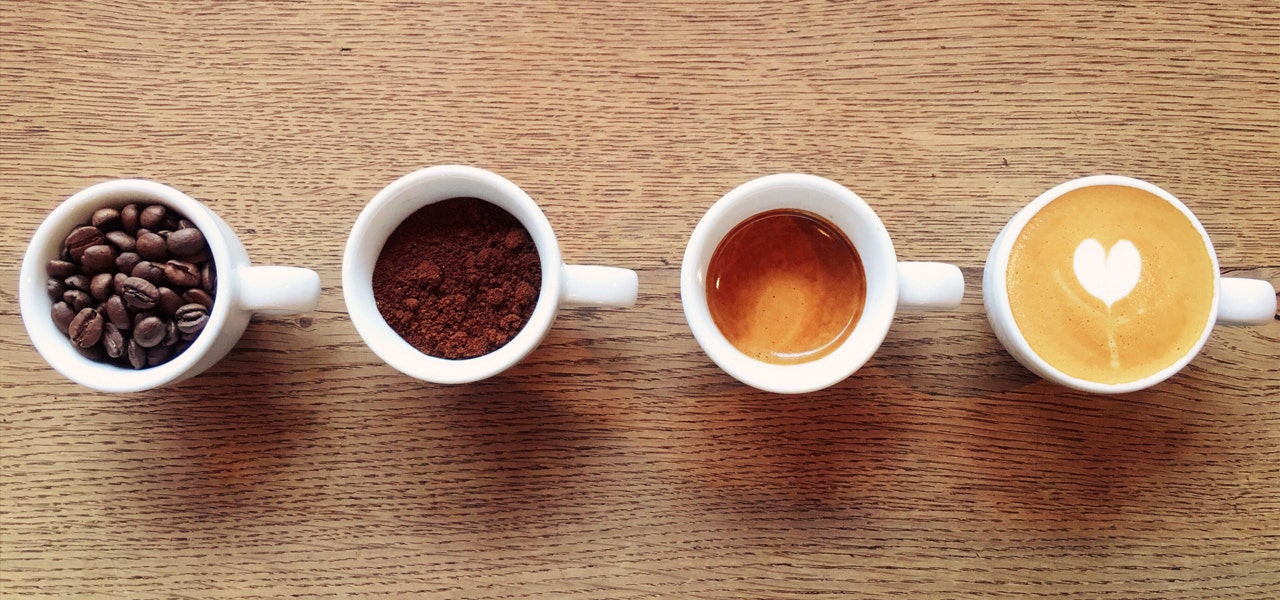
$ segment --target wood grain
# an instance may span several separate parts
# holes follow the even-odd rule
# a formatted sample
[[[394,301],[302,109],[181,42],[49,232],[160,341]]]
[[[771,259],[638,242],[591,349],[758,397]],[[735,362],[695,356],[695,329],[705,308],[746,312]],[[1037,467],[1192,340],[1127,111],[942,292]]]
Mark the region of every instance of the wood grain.
[[[1115,398],[1079,394],[1036,380],[1001,350],[981,311],[981,267],[995,234],[1018,208],[1050,186],[1085,173],[1122,173],[1154,181],[1185,200],[1213,235],[1224,272],[1280,282],[1280,8],[1272,1],[1099,3],[946,1],[824,2],[142,2],[0,2],[0,595],[7,597],[254,598],[313,597],[549,598],[948,597],[991,598],[1277,598],[1280,581],[1280,325],[1218,330],[1186,371],[1151,390]],[[130,395],[100,395],[59,378],[29,346],[16,308],[16,273],[29,235],[59,200],[99,180],[137,176],[166,182],[209,204],[237,230],[257,263],[307,266],[320,272],[325,292],[314,314],[255,321],[235,350],[210,372],[166,390]],[[362,205],[394,178],[424,165],[470,163],[504,174],[541,202],[570,261],[631,267],[640,273],[641,301],[630,311],[565,311],[545,343],[522,365],[483,383],[448,388],[416,382],[383,365],[355,335],[341,298],[339,257]],[[969,280],[967,300],[956,314],[902,315],[875,359],[851,379],[822,392],[787,398],[746,389],[716,369],[690,336],[679,305],[678,268],[691,228],[716,198],[747,179],[784,170],[815,173],[848,185],[884,218],[902,258],[956,262]]]

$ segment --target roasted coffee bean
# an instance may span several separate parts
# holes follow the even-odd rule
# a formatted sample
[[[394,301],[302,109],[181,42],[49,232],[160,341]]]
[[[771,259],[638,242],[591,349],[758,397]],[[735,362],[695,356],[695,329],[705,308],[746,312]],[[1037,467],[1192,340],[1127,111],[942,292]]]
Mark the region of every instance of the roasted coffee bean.
[[[91,226],[82,226],[73,230],[66,238],[64,245],[70,256],[73,262],[80,262],[83,254],[87,248],[103,243],[104,239],[102,232],[96,228]]]
[[[185,302],[181,295],[180,295],[168,287],[158,287],[159,296],[156,307],[161,313],[167,316],[171,316],[175,314],[179,308],[183,306]]]
[[[110,322],[105,322],[103,330],[102,341],[103,347],[109,357],[114,358],[120,358],[126,351],[127,345],[125,336],[121,333],[120,329]]]
[[[153,261],[163,261],[168,257],[167,244],[163,237],[156,233],[147,232],[139,235],[136,241],[136,251],[145,259]]]
[[[153,317],[159,317],[158,313],[153,308],[148,310],[140,310],[133,312],[133,317],[132,319],[134,328],[136,328],[137,324],[146,318]]]
[[[134,268],[142,259],[140,255],[133,251],[124,251],[116,258],[116,266],[119,272],[127,274],[131,274]]]
[[[92,297],[99,301],[104,301],[112,294],[114,286],[114,276],[110,273],[99,273],[91,279],[89,292]]]
[[[122,252],[133,252],[136,247],[136,240],[133,236],[122,230],[118,230],[105,233],[105,239]]]
[[[137,263],[130,274],[133,277],[139,277],[157,285],[165,282],[164,267],[160,264],[145,260]]]
[[[184,218],[178,220],[178,229],[196,229],[196,226],[190,221]]]
[[[94,345],[87,348],[83,348],[73,343],[72,346],[80,355],[92,361],[99,362],[104,362],[107,358],[105,353],[100,345]]]
[[[165,320],[165,334],[160,344],[161,345],[171,347],[179,341],[180,332],[177,330],[175,322],[172,320]]]
[[[84,291],[88,291],[91,282],[91,278],[83,274],[78,273],[66,278],[64,281],[69,288]]]
[[[48,261],[47,266],[48,276],[56,278],[63,279],[79,272],[79,267],[73,263],[68,261],[60,260],[54,260]]]
[[[113,246],[106,244],[100,244],[86,248],[82,256],[82,264],[86,272],[93,274],[111,271],[115,268],[115,260],[119,252]]]
[[[64,293],[67,291],[68,287],[64,280],[53,277],[47,278],[47,289],[50,299],[55,301],[60,300]]]
[[[145,348],[150,348],[155,346],[163,341],[167,334],[167,328],[164,321],[157,317],[153,316],[149,316],[136,323],[133,330],[132,339]]]
[[[201,273],[199,267],[193,264],[181,261],[171,260],[165,264],[164,270],[165,278],[171,283],[176,286],[183,287],[191,287],[199,285],[201,281]]]
[[[168,345],[158,345],[151,348],[147,349],[147,366],[157,366],[166,362],[172,357],[172,346]]]
[[[127,344],[126,355],[131,366],[136,369],[140,369],[146,366],[147,358],[147,349],[136,342],[136,340],[130,339]]]
[[[91,225],[98,228],[103,231],[113,230],[121,226],[121,220],[120,210],[110,207],[103,207],[94,212],[91,218]]]
[[[157,287],[148,280],[138,277],[129,277],[124,281],[122,296],[126,303],[135,308],[142,309],[149,309],[155,306],[160,296]]]
[[[194,338],[189,339],[185,338],[174,345],[173,350],[173,355],[177,356],[181,354],[187,350],[192,344]]]
[[[72,307],[77,313],[85,308],[92,307],[94,303],[92,297],[86,292],[79,290],[72,289],[63,293],[63,300]]]
[[[205,246],[205,240],[203,235],[199,229],[191,228],[175,230],[167,237],[167,247],[169,252],[176,256],[188,256],[198,251]]]
[[[199,265],[212,260],[212,256],[208,247],[207,243],[194,253],[188,256],[180,257],[184,261]]]
[[[183,294],[183,298],[189,303],[194,303],[202,305],[207,309],[212,309],[213,303],[213,298],[206,292],[202,289],[198,288],[192,288]]]
[[[186,334],[195,333],[201,331],[207,323],[208,319],[208,310],[203,304],[193,303],[180,307],[175,314],[175,318],[178,330]]]
[[[136,234],[139,227],[139,208],[137,204],[131,203],[121,208],[120,212],[122,229],[132,235]]]
[[[201,288],[210,294],[215,294],[217,287],[217,273],[213,261],[205,263],[201,269]]]
[[[139,218],[140,227],[155,231],[159,229],[163,222],[167,214],[167,210],[164,205],[154,204],[148,206],[141,211]]]
[[[115,295],[120,296],[123,294],[123,282],[130,276],[125,273],[115,273],[113,277],[113,291]]]
[[[51,317],[58,329],[65,334],[68,333],[70,324],[77,314],[68,303],[64,301],[60,301],[53,304],[51,311]]]
[[[127,309],[124,301],[117,295],[113,295],[106,300],[103,304],[106,317],[116,328],[123,330],[127,330],[132,328],[132,319]]]
[[[101,315],[95,309],[87,307],[79,311],[68,327],[68,334],[73,342],[82,348],[88,348],[98,343],[103,333],[104,321]]]

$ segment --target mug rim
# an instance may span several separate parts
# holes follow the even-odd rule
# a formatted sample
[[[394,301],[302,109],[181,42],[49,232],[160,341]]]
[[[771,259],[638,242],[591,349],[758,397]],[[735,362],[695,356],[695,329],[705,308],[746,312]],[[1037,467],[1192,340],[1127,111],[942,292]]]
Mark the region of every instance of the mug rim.
[[[51,211],[37,228],[25,251],[19,277],[19,297],[20,313],[29,337],[37,351],[51,367],[72,381],[103,392],[118,393],[138,392],[163,386],[182,379],[211,351],[229,320],[234,298],[229,289],[235,266],[223,226],[212,210],[180,190],[158,182],[141,179],[114,179],[94,184],[70,196]],[[69,338],[56,327],[50,315],[54,301],[50,299],[44,284],[49,278],[45,264],[59,254],[62,241],[71,230],[84,222],[97,208],[122,206],[133,202],[162,204],[179,211],[204,234],[216,270],[220,270],[214,301],[206,326],[188,348],[161,365],[139,369],[126,368],[88,358],[78,352]]]
[[[1199,220],[1189,208],[1171,193],[1149,182],[1133,177],[1109,174],[1080,177],[1057,185],[1042,193],[1015,214],[1005,226],[994,243],[988,259],[988,268],[992,270],[992,277],[984,276],[984,287],[988,280],[993,287],[995,304],[985,307],[989,313],[998,312],[1003,326],[1011,332],[1010,339],[1001,336],[1001,343],[1016,345],[1015,357],[1024,357],[1032,363],[1029,367],[1043,377],[1073,389],[1094,393],[1117,394],[1141,390],[1155,385],[1177,374],[1198,355],[1210,336],[1215,325],[1219,302],[1221,276],[1216,253],[1208,234]],[[1051,364],[1032,349],[1013,316],[1008,294],[1007,277],[1008,264],[1013,246],[1030,220],[1049,204],[1069,192],[1080,189],[1109,185],[1129,187],[1150,193],[1177,209],[1199,234],[1204,250],[1209,256],[1213,277],[1213,294],[1206,316],[1205,324],[1196,342],[1177,360],[1152,374],[1134,381],[1111,384],[1097,382],[1067,374]]]
[[[686,319],[695,338],[705,354],[722,370],[739,381],[755,388],[776,393],[803,393],[821,390],[849,377],[871,358],[885,339],[896,311],[899,288],[896,253],[887,229],[868,203],[843,185],[823,177],[799,173],[777,173],[750,180],[729,191],[712,205],[698,222],[687,244],[681,267],[681,300]],[[728,341],[710,315],[705,292],[705,272],[711,256],[729,231],[757,214],[776,209],[791,209],[814,212],[841,231],[857,251],[868,279],[863,311],[851,334],[832,352],[815,360],[792,364],[768,363],[745,354]],[[728,215],[736,206],[778,189],[787,188],[820,194],[828,214],[810,210],[796,201],[761,201],[768,206],[738,218]],[[841,217],[854,220],[865,229],[856,236],[836,218],[831,217],[837,211]],[[870,282],[873,262],[879,275],[876,285]]]
[[[517,185],[494,172],[467,165],[434,165],[405,174],[380,190],[362,209],[349,234],[342,261],[343,295],[349,317],[366,346],[385,363],[404,374],[420,380],[441,384],[458,384],[478,381],[495,375],[517,364],[540,344],[557,316],[563,283],[562,255],[552,227],[537,203]],[[448,359],[429,355],[415,348],[391,328],[377,307],[372,284],[374,267],[390,234],[413,213],[430,204],[457,197],[474,197],[498,206],[520,221],[532,238],[538,251],[542,281],[533,313],[515,337],[492,352],[468,359]],[[490,193],[453,193],[447,191],[450,186],[485,190]],[[446,191],[432,193],[432,188]]]

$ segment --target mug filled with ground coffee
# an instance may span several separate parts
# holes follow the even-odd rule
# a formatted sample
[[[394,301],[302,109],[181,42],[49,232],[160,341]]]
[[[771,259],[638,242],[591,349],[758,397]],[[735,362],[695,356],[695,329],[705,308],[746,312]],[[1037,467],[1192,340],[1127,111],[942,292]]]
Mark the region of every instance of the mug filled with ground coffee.
[[[1016,359],[1038,375],[1068,387],[1098,393],[1122,393],[1146,388],[1167,379],[1191,361],[1207,340],[1215,324],[1263,324],[1275,316],[1275,290],[1268,281],[1220,277],[1215,251],[1203,226],[1183,203],[1167,191],[1145,181],[1119,176],[1091,176],[1061,184],[1039,196],[1010,220],[993,245],[985,266],[983,293],[989,320],[999,339]]]
[[[377,356],[406,375],[437,383],[465,383],[490,377],[518,363],[542,341],[562,307],[630,307],[636,300],[639,282],[634,271],[613,267],[565,265],[553,229],[537,204],[515,184],[491,172],[469,166],[445,165],[426,168],[402,177],[378,193],[362,211],[352,229],[343,258],[343,295],[355,328]]]
[[[708,210],[691,234],[681,269],[681,300],[690,328],[706,354],[729,375],[756,388],[781,393],[809,392],[831,386],[857,371],[878,350],[898,309],[951,309],[960,305],[964,290],[963,274],[952,264],[924,262],[899,262],[887,230],[870,206],[850,190],[830,180],[806,174],[776,174],[750,181],[727,193]]]
[[[315,272],[299,268],[250,266],[247,254],[232,230],[211,210],[178,190],[147,180],[117,180],[95,185],[77,193],[56,208],[36,231],[22,263],[19,290],[22,318],[34,345],[51,366],[73,381],[106,392],[131,392],[155,388],[196,375],[220,360],[240,338],[253,313],[289,314],[313,309],[319,297],[319,279]]]

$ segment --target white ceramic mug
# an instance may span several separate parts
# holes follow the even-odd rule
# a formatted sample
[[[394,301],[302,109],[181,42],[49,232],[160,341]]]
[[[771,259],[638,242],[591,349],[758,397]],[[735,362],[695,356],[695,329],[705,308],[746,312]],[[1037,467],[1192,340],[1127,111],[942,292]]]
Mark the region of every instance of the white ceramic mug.
[[[1144,389],[1167,379],[1184,367],[1200,352],[1215,324],[1232,325],[1257,325],[1272,321],[1276,312],[1275,289],[1268,281],[1237,278],[1225,278],[1220,276],[1216,253],[1205,229],[1190,210],[1172,194],[1148,182],[1128,177],[1109,175],[1083,177],[1061,184],[1043,193],[1014,216],[998,235],[989,254],[984,270],[983,291],[984,303],[991,326],[1004,347],[1024,366],[1044,379],[1075,389],[1095,393],[1123,393]],[[1151,375],[1132,382],[1115,384],[1100,383],[1069,375],[1050,364],[1033,350],[1015,321],[1009,297],[1007,277],[1010,255],[1020,234],[1032,218],[1053,201],[1068,193],[1088,186],[1129,186],[1147,192],[1165,201],[1178,210],[1196,230],[1212,265],[1213,295],[1208,317],[1197,342],[1175,362]]]
[[[708,356],[730,376],[759,389],[781,393],[801,393],[823,389],[852,375],[873,355],[883,341],[898,309],[955,309],[963,298],[964,282],[960,270],[951,264],[923,262],[899,262],[886,227],[867,203],[847,188],[824,178],[802,174],[775,174],[748,182],[727,193],[708,210],[693,231],[684,256],[681,273],[681,296],[685,315],[694,336]],[[855,248],[863,264],[866,280],[866,297],[862,315],[847,339],[828,355],[808,362],[782,365],[763,362],[740,351],[722,333],[711,318],[706,292],[707,271],[714,251],[733,228],[754,215],[777,209],[794,209],[818,215],[840,229]]]
[[[37,229],[26,252],[21,269],[19,291],[22,318],[34,346],[51,366],[74,382],[105,392],[136,392],[174,383],[201,373],[225,356],[241,337],[253,314],[291,314],[314,309],[320,294],[319,276],[313,271],[300,268],[251,265],[245,249],[231,228],[209,208],[174,188],[153,181],[127,179],[104,182],[82,190],[59,205]],[[162,365],[136,370],[94,361],[80,354],[51,319],[52,301],[47,294],[47,262],[59,257],[65,237],[75,227],[87,223],[95,209],[121,206],[133,202],[166,205],[193,223],[204,235],[218,274],[214,303],[206,326],[190,347]]]
[[[375,354],[402,373],[426,381],[449,384],[466,383],[491,377],[518,363],[539,345],[550,329],[560,308],[593,306],[625,308],[634,305],[639,290],[636,272],[621,268],[564,264],[557,239],[547,218],[532,198],[510,181],[492,172],[469,166],[443,165],[430,167],[405,175],[379,192],[363,209],[352,228],[343,258],[343,292],[348,311],[357,331]],[[454,360],[430,356],[414,348],[388,325],[376,305],[372,284],[375,264],[388,237],[404,219],[428,204],[459,197],[479,198],[500,207],[520,221],[533,239],[540,259],[542,280],[538,299],[529,321],[507,344],[487,354],[469,359]]]

